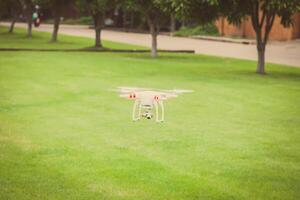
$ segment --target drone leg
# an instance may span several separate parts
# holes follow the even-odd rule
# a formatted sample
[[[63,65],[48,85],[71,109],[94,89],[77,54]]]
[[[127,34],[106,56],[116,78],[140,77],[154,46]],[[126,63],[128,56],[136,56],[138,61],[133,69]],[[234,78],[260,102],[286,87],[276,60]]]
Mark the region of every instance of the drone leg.
[[[142,118],[141,117],[142,106],[140,100],[138,105],[139,109],[138,114],[138,119]]]
[[[162,101],[159,101],[159,104],[161,108],[161,119],[158,121],[163,122],[164,120],[164,106]]]
[[[134,104],[133,109],[132,117],[133,121],[136,121],[140,119],[140,108],[141,108],[140,103],[136,100]],[[139,114],[137,117],[136,114],[136,109],[138,105],[139,107]]]
[[[159,118],[158,120],[159,116],[158,118],[159,112],[158,108],[158,104],[155,100],[154,104],[156,115],[155,113],[156,122],[159,122]]]

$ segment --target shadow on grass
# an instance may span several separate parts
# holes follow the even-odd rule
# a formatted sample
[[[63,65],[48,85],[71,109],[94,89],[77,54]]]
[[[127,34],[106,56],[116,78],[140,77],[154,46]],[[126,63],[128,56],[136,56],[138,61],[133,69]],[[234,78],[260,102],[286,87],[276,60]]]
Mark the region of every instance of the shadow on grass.
[[[51,41],[51,38],[48,38],[50,39],[46,42],[45,43],[52,45],[76,45],[77,43],[72,42],[60,41],[62,40],[55,41]]]
[[[1,37],[2,36],[5,36],[12,37],[8,39],[15,39],[19,40],[20,38],[20,40],[27,39],[35,40],[36,39],[41,39],[45,38],[39,35],[36,35],[34,34],[30,37],[27,36],[26,33],[22,34],[16,32],[10,33],[8,31],[6,32],[0,32]]]
[[[183,53],[173,52],[175,53],[167,52],[162,52],[156,57],[152,57],[149,50],[146,51],[141,53],[129,54],[125,56],[128,57],[136,59],[149,60],[154,60],[152,61],[158,60],[156,61],[163,60],[169,60],[176,61],[176,60],[180,61],[184,60],[188,60],[192,58],[193,58],[194,61],[196,57],[192,57],[193,54],[187,53]]]
[[[292,80],[298,82],[300,82],[300,73],[297,71],[296,70],[292,72],[274,69],[271,69],[274,67],[268,67],[267,72],[264,74],[259,74],[255,72],[255,66],[256,68],[255,64],[252,71],[249,70],[245,71],[238,70],[232,71],[232,74],[238,76],[245,78],[254,78],[257,80],[290,80],[288,81]],[[283,68],[285,67],[279,66],[277,66]]]

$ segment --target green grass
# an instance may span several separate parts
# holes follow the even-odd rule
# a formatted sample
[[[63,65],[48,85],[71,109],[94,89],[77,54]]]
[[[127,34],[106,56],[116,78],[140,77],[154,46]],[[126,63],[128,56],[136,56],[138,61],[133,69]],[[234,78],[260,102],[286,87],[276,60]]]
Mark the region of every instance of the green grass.
[[[34,33],[32,38],[26,38],[26,32],[24,29],[16,28],[13,34],[8,34],[8,28],[0,26],[0,48],[33,48],[38,49],[36,48],[49,49],[74,49],[92,47],[94,44],[94,40],[89,38],[69,36],[65,35],[59,34],[58,39],[59,41],[55,43],[50,42],[51,37],[49,33],[43,32]],[[122,44],[115,42],[103,40],[103,46],[108,48],[119,49],[145,49],[147,48],[135,45],[126,44]]]
[[[296,68],[267,64],[268,75],[263,76],[255,74],[255,62],[197,55],[177,54],[163,54],[157,59],[150,58],[148,54],[33,52],[0,52],[0,199],[56,199],[126,199],[130,200],[155,199],[244,199],[267,200],[282,199],[289,200],[300,198],[300,110],[299,106],[300,92],[300,70]],[[159,124],[145,120],[135,123],[130,120],[132,103],[120,98],[113,92],[108,90],[118,86],[133,86],[171,89],[175,88],[192,89],[194,93],[182,95],[178,98],[166,102],[166,122]],[[12,36],[4,34],[0,35],[0,47],[9,45],[8,40],[14,45],[35,47],[47,43],[48,34],[34,33],[36,42],[21,37],[19,33]],[[88,46],[93,40],[61,36],[61,47]],[[20,45],[15,42],[14,38],[19,38]]]

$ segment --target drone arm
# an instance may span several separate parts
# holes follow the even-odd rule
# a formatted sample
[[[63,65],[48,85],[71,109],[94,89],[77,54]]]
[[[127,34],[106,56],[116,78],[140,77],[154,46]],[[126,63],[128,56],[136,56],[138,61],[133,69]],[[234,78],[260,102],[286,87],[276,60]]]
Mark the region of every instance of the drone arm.
[[[128,94],[120,94],[119,96],[122,98],[128,98]]]
[[[161,95],[161,99],[164,100],[170,99],[171,98],[175,98],[179,96],[177,94],[169,93],[165,93]]]

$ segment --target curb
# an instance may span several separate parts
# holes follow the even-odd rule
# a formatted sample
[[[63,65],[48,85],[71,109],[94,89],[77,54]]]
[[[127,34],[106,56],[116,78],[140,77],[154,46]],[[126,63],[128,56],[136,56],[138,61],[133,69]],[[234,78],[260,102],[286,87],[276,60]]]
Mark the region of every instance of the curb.
[[[255,41],[247,40],[239,40],[227,38],[220,38],[201,36],[190,36],[189,38],[201,40],[214,41],[218,42],[233,43],[240,44],[251,45],[255,45],[256,43]]]
[[[125,53],[148,53],[152,51],[150,50],[138,50],[132,49],[134,50],[120,49],[43,49],[33,48],[35,49],[27,48],[0,48],[0,51],[28,51],[53,52],[106,52]],[[188,53],[193,54],[196,52],[193,50],[157,50],[158,52],[171,53]]]

